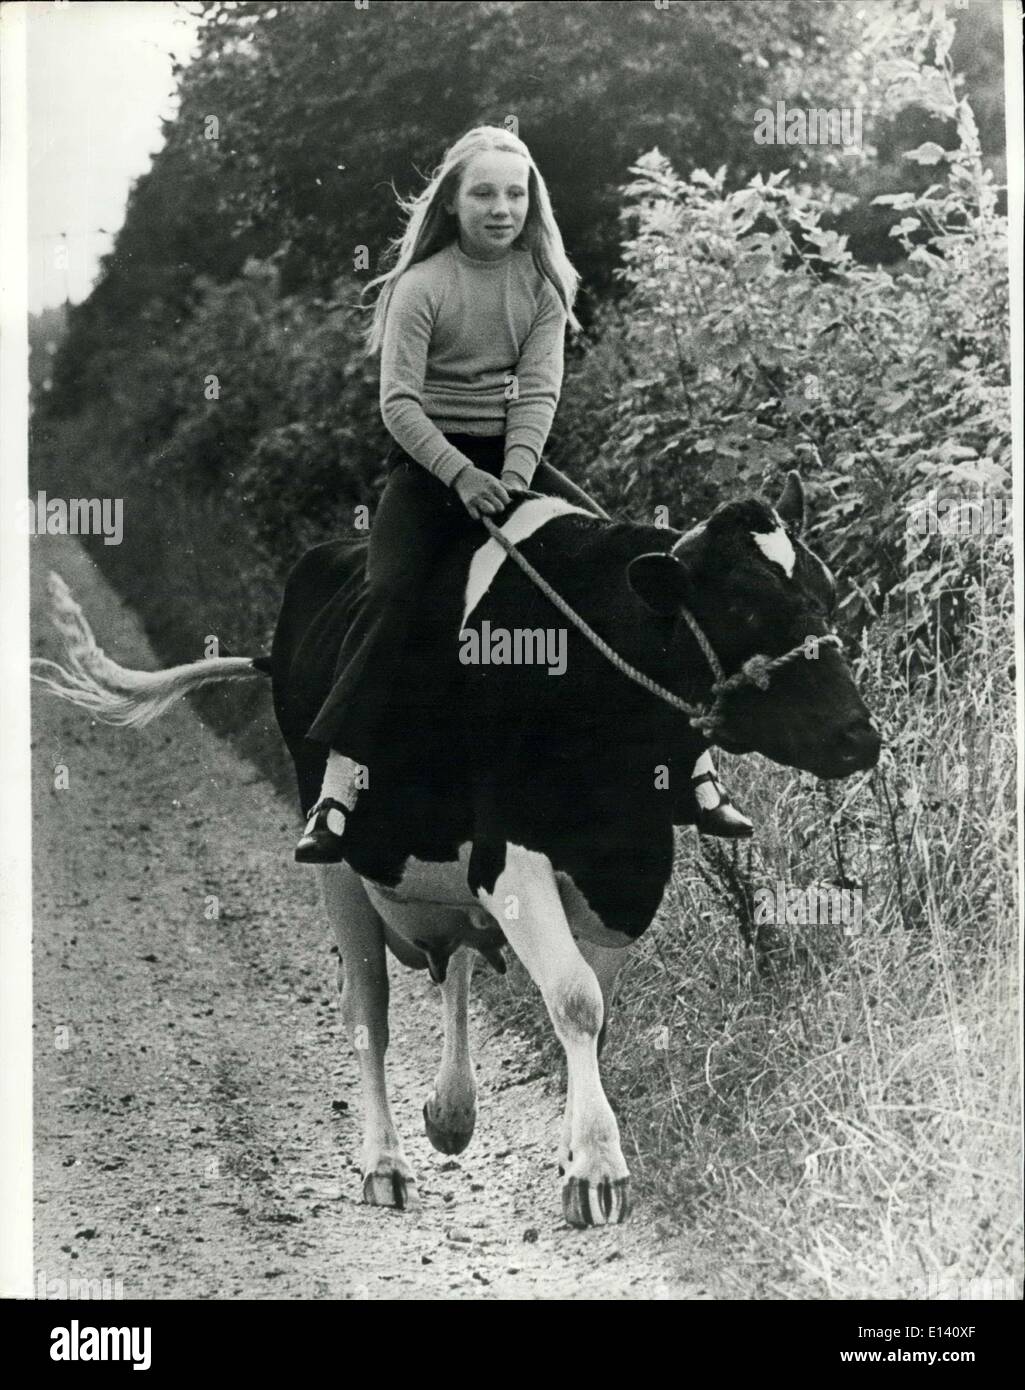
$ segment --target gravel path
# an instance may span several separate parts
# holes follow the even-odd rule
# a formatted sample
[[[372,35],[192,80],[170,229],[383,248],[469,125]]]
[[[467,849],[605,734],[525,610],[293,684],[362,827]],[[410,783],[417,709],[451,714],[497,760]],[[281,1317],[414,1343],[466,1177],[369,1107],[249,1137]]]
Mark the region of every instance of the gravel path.
[[[421,1211],[402,1215],[362,1206],[357,1165],[360,1105],[356,1066],[339,1026],[333,947],[318,906],[315,876],[290,860],[298,821],[265,781],[184,704],[144,730],[114,730],[39,692],[33,706],[34,834],[36,1280],[118,1279],[125,1298],[671,1298],[703,1296],[680,1278],[642,1203],[626,1228],[580,1233],[563,1224],[554,1159],[561,1088],[536,1077],[537,1059],[521,1038],[495,1035],[495,1024],[481,1007],[471,1015],[481,1113],[474,1141],[456,1161],[435,1153],[422,1131],[421,1108],[441,1053],[440,998],[426,976],[392,963],[390,1082],[398,1121],[420,1181]],[[33,540],[33,654],[58,656],[58,640],[45,615],[45,577],[50,567],[62,574],[90,618],[100,644],[125,665],[158,666],[134,616],[72,538]]]

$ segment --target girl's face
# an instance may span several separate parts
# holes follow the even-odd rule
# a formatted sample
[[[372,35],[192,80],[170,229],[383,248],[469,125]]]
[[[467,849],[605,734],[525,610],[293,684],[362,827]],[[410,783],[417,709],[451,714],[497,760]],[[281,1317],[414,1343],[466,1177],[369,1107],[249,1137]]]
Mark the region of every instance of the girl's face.
[[[474,156],[464,170],[456,198],[446,207],[458,217],[460,247],[466,254],[479,259],[495,259],[504,256],[523,228],[528,210],[528,185],[529,163],[523,156],[505,151],[486,151]]]

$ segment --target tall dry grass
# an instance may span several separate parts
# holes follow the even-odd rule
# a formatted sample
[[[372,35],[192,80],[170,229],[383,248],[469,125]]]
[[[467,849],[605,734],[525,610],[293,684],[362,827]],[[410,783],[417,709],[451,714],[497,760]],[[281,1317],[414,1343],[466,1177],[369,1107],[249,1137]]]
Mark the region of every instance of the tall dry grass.
[[[875,626],[854,663],[857,679],[887,738],[879,770],[849,782],[822,783],[755,758],[721,760],[729,786],[759,828],[749,849],[681,832],[677,865],[658,919],[623,968],[602,1065],[606,1087],[620,1117],[627,1154],[642,1194],[678,1244],[682,1257],[715,1295],[746,1298],[936,1298],[1021,1296],[1022,1260],[1014,695],[1010,538],[995,541],[981,579],[964,594],[970,615],[957,664],[933,654],[910,674],[900,655],[907,637],[900,614]],[[861,914],[830,925],[776,922],[746,944],[765,887],[842,884],[861,893]],[[520,970],[483,986],[501,1020],[534,1031],[555,1077],[561,1062],[536,991]]]

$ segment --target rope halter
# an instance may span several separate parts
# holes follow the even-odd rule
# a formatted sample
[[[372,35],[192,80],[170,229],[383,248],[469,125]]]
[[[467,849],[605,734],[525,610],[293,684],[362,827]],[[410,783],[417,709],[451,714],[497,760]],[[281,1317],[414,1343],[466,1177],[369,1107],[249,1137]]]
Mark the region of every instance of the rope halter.
[[[729,693],[749,684],[766,691],[775,672],[800,657],[817,659],[819,646],[827,645],[842,651],[842,642],[836,634],[810,635],[778,658],[756,653],[728,678],[717,655],[702,628],[688,608],[681,605],[679,613],[692,633],[713,674],[712,704],[692,704],[643,673],[614,651],[554,589],[489,517],[483,515],[480,519],[491,536],[548,599],[614,667],[632,681],[688,717],[690,725],[711,741],[724,720],[722,706]]]

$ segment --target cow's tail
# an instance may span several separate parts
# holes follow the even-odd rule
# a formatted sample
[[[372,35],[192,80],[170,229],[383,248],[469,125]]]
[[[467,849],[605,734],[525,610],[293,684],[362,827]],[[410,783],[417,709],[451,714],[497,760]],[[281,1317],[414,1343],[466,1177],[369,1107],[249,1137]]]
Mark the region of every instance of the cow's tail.
[[[93,714],[101,722],[121,726],[142,726],[163,714],[174,702],[187,693],[214,682],[244,679],[269,672],[269,658],[218,657],[205,659],[153,672],[126,669],[112,660],[99,648],[83,611],[60,576],[51,571],[48,584],[52,620],[65,640],[67,666],[38,657],[31,662],[33,678],[55,695]]]

